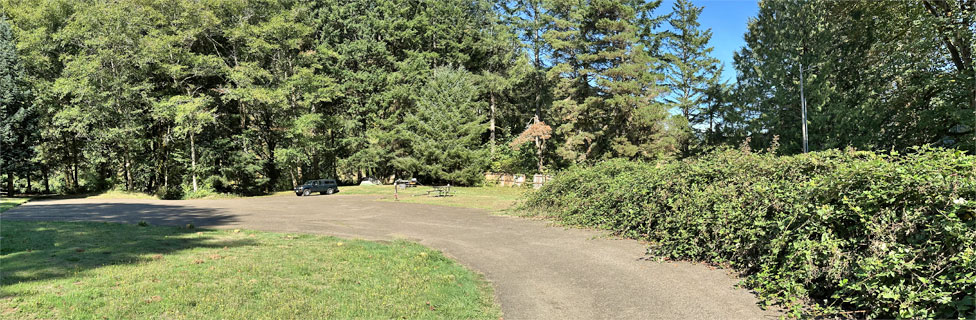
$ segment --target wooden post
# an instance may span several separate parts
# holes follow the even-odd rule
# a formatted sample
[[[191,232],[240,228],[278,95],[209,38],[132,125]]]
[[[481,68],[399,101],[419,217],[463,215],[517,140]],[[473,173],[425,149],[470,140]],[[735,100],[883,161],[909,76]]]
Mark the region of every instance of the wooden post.
[[[533,177],[533,189],[539,189],[544,183],[544,175],[542,174],[535,174]]]

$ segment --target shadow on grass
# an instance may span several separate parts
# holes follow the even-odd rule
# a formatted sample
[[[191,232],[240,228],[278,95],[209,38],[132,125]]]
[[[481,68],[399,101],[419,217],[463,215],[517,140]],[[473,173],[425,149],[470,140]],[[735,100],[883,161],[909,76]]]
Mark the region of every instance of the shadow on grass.
[[[184,226],[188,223],[198,227],[217,226],[237,221],[233,215],[224,214],[215,209],[173,205],[166,205],[142,203],[62,203],[55,201],[34,200],[29,205],[14,208],[0,214],[4,221],[15,220],[40,221],[75,221],[114,222],[135,224],[144,221],[154,225]]]
[[[209,233],[196,234],[201,230],[171,227],[141,226],[115,223],[12,221],[4,218],[0,232],[2,247],[0,251],[0,285],[5,286],[26,282],[68,277],[80,272],[105,266],[141,263],[161,258],[167,254],[197,248],[222,248],[255,245],[254,241],[247,239],[232,240],[216,239]],[[4,291],[0,297],[9,295]]]
[[[19,205],[21,203],[7,202],[0,202],[0,213],[1,213],[8,210],[13,208]]]

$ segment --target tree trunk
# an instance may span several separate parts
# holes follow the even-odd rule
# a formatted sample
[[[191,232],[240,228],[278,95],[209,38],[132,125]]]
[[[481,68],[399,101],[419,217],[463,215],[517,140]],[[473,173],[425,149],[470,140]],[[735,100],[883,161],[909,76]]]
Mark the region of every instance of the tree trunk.
[[[169,155],[168,140],[170,136],[171,131],[171,127],[167,125],[167,130],[161,144],[162,154],[162,158],[161,160],[162,164],[163,186],[164,187],[168,188],[168,159]]]
[[[297,165],[297,176],[298,180],[306,181],[304,179],[302,168],[300,164],[298,167]]]
[[[537,151],[536,153],[537,157],[538,173],[543,173],[543,155],[544,141],[539,136],[534,137],[534,141]],[[537,115],[534,119],[534,123],[539,123],[539,118]]]
[[[78,176],[78,162],[77,155],[76,155],[73,162],[72,167],[72,182],[73,186],[76,190],[80,188],[80,182]]]
[[[70,165],[63,168],[65,185],[66,185],[69,190],[73,190],[72,184],[72,180],[71,167]]]
[[[297,183],[295,173],[293,170],[289,170],[289,175],[290,175],[293,187],[294,188],[292,189],[297,188]]]
[[[29,169],[26,173],[27,185],[25,194],[26,193],[31,193],[32,188],[32,184],[31,177],[32,173]]]
[[[540,74],[540,70],[542,70],[541,54],[539,46],[540,40],[538,27],[539,9],[537,4],[533,6],[533,17],[535,26],[533,32],[533,51],[535,63],[533,75],[536,81],[535,99],[535,119],[537,123],[541,117],[541,105],[542,77]]]
[[[192,182],[193,190],[195,193],[198,189],[197,176],[196,162],[195,151],[194,135],[190,133],[191,153],[191,160]]]
[[[276,191],[276,185],[280,176],[280,172],[275,161],[275,150],[276,144],[272,143],[269,143],[269,158],[268,162],[269,168],[268,172],[269,182],[268,188],[267,192],[272,192]]]
[[[541,140],[537,137],[536,139],[537,143],[537,153],[538,169],[538,173],[543,173],[543,154],[542,156],[543,150],[543,145],[538,141]]]
[[[13,197],[15,196],[14,183],[14,178],[13,174],[9,171],[7,173],[7,192],[9,197]]]
[[[240,128],[241,132],[247,132],[247,126],[246,122],[247,116],[245,104],[238,99],[240,114]],[[245,153],[249,152],[249,140],[244,136],[242,147]],[[235,66],[236,68],[236,63]]]
[[[123,155],[124,167],[124,173],[126,181],[126,191],[132,191],[132,182],[129,157],[128,151],[125,151]]]
[[[495,96],[493,92],[490,95],[490,150],[492,158],[494,158],[495,151],[496,147],[495,144],[496,144],[495,140],[496,138],[495,134],[496,128],[495,116],[496,108]]]
[[[50,194],[49,181],[49,173],[47,168],[46,167],[42,167],[42,172],[44,189],[44,193],[46,194]]]
[[[338,179],[339,178],[338,176],[337,161],[334,157],[334,159],[332,163],[332,178]]]
[[[340,178],[337,175],[337,156],[335,151],[336,149],[335,147],[336,143],[335,130],[330,130],[330,144],[329,151],[330,165],[329,163],[330,169],[329,169],[332,178],[336,179]]]
[[[956,68],[959,74],[965,77],[968,73],[976,79],[976,65],[974,65],[971,38],[966,35],[970,35],[969,30],[965,27],[955,29],[954,34],[948,34],[951,30],[953,22],[956,18],[953,17],[954,11],[959,19],[959,25],[964,26],[971,26],[973,22],[970,19],[968,14],[976,9],[970,4],[968,9],[965,1],[957,1],[958,8],[954,8],[945,1],[922,1],[924,7],[932,16],[944,21],[942,25],[937,25],[937,30],[943,33],[941,39],[944,46],[948,51],[950,60]],[[972,99],[970,102],[970,108],[976,112],[976,86],[971,91]]]
[[[534,122],[534,123],[538,123],[540,121],[541,117],[541,88],[538,88],[534,100],[535,107]],[[537,80],[541,79],[542,78],[537,76]]]
[[[77,140],[72,138],[71,143],[72,143],[69,147],[69,152],[71,152],[71,164],[68,169],[70,170],[66,172],[68,175],[68,180],[72,182],[68,184],[75,190],[80,189],[80,184],[78,180],[78,161],[79,163],[78,155],[78,151],[74,148],[74,144]]]
[[[314,175],[324,178],[321,161],[321,156],[313,151],[309,151],[310,155],[309,156],[311,163],[310,170],[313,170]]]

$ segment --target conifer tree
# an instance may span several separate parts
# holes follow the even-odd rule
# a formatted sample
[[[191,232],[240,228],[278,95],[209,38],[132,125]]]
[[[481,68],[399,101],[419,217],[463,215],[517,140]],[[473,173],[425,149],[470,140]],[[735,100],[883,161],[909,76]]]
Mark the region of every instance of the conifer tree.
[[[547,39],[552,44],[554,61],[559,62],[550,71],[550,77],[557,79],[554,107],[561,122],[554,131],[564,139],[557,152],[567,161],[578,162],[614,157],[654,159],[674,153],[674,144],[670,136],[667,113],[655,98],[665,90],[658,83],[663,76],[653,71],[657,62],[643,45],[639,31],[644,30],[642,26],[653,7],[630,1],[569,1],[555,1],[551,10],[554,20],[553,27],[547,34]]]
[[[531,101],[526,101],[533,110],[533,124],[545,120],[544,115],[550,88],[544,76],[545,71],[549,66],[546,58],[551,54],[552,44],[545,35],[553,26],[554,18],[550,11],[555,2],[548,0],[516,0],[514,1],[502,1],[501,6],[505,13],[504,20],[517,34],[522,41],[527,52],[529,60],[534,68],[529,76],[531,87]]]
[[[676,0],[668,22],[670,30],[664,40],[667,61],[666,82],[670,92],[665,99],[671,109],[682,116],[687,123],[686,129],[689,134],[696,133],[700,135],[710,130],[710,121],[714,123],[714,112],[710,112],[707,101],[716,97],[708,97],[709,89],[716,87],[720,80],[722,69],[719,60],[711,56],[713,49],[709,44],[712,34],[710,29],[702,30],[698,18],[704,7],[695,6],[690,0]],[[687,143],[683,145],[685,152],[689,147]]]
[[[429,80],[419,88],[417,111],[406,116],[399,131],[408,145],[410,162],[404,162],[402,170],[435,180],[472,185],[483,179],[483,173],[488,165],[488,151],[484,147],[481,136],[486,132],[486,118],[481,111],[484,107],[484,103],[478,99],[479,94],[476,84],[476,77],[466,70],[459,68],[440,67],[433,70]]]

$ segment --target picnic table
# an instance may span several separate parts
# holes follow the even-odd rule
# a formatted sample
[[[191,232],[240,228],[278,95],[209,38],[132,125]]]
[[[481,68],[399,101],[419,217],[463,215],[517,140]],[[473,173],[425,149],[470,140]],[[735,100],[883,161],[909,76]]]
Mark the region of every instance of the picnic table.
[[[445,186],[434,186],[432,190],[428,190],[427,192],[427,196],[431,196],[432,194],[437,197],[440,197],[451,196],[451,188],[450,184]]]

